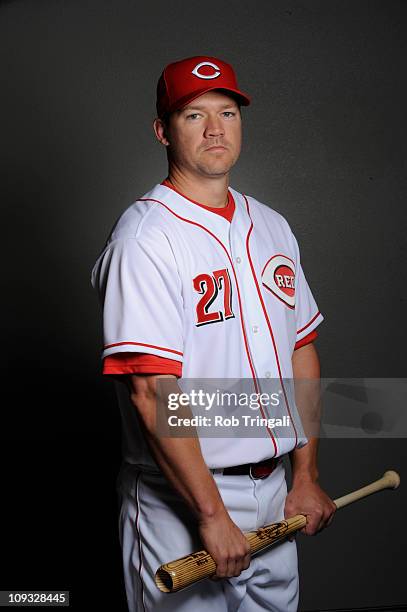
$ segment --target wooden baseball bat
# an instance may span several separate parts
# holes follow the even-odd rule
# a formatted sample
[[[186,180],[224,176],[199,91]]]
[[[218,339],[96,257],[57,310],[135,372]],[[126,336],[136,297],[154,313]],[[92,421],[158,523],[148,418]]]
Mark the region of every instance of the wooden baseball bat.
[[[163,592],[170,593],[178,591],[198,581],[212,576],[216,570],[216,565],[212,557],[204,549],[160,566],[155,575],[156,586]],[[302,515],[297,515],[286,520],[266,525],[258,530],[245,533],[245,536],[249,542],[252,555],[268,547],[300,529],[306,525],[306,517]],[[391,470],[385,472],[381,478],[366,486],[334,500],[335,505],[339,509],[371,494],[387,488],[396,489],[400,483],[400,478],[397,472]]]

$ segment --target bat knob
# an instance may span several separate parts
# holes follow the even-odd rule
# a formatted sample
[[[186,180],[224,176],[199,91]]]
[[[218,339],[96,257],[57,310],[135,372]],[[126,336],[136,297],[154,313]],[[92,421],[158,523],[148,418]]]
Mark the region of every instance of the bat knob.
[[[397,489],[400,484],[400,478],[399,474],[395,471],[391,470],[389,470],[384,473],[383,477],[388,483],[389,488]]]

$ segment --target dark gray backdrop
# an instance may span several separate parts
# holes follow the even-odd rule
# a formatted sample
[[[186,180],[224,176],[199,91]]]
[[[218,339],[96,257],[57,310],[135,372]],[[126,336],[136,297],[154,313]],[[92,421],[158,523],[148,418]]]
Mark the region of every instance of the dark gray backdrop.
[[[244,149],[232,177],[232,186],[269,204],[287,218],[299,240],[305,272],[325,319],[317,342],[325,377],[406,377],[405,274],[406,119],[405,55],[406,1],[335,1],[155,2],[88,0],[19,0],[0,3],[1,99],[1,185],[3,212],[3,332],[4,378],[1,420],[2,485],[0,589],[70,589],[73,608],[86,610],[110,599],[115,610],[125,609],[117,531],[115,480],[120,460],[120,424],[112,384],[100,376],[100,310],[90,284],[90,270],[114,221],[128,205],[166,175],[165,155],[151,133],[156,81],[165,64],[189,55],[216,54],[236,66],[240,86],[252,95],[253,104],[244,111]],[[403,568],[405,539],[402,524],[405,495],[403,487],[395,493],[386,492],[340,512],[333,527],[314,538],[298,537],[301,572],[301,610],[387,605],[407,602]],[[390,466],[404,473],[404,439],[356,441],[321,440],[321,481],[333,498],[374,479]]]

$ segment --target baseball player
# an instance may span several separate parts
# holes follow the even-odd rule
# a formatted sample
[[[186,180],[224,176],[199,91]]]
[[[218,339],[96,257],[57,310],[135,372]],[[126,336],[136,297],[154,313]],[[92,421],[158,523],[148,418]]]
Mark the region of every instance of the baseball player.
[[[243,532],[301,513],[307,516],[306,534],[313,535],[331,523],[336,506],[318,484],[317,437],[307,439],[299,427],[295,402],[286,382],[292,379],[319,380],[319,361],[314,345],[317,327],[323,319],[303,274],[297,242],[286,220],[273,209],[229,186],[230,171],[240,155],[242,132],[241,106],[249,106],[250,98],[239,89],[233,67],[216,57],[198,56],[167,64],[157,84],[157,117],[154,122],[155,137],[167,150],[168,176],[126,209],[117,221],[92,271],[92,286],[97,290],[103,310],[103,373],[114,377],[123,425],[123,463],[118,479],[121,504],[119,530],[129,611],[259,611],[292,612],[298,607],[298,571],[295,539],[285,541],[252,558]],[[159,435],[157,416],[165,413],[170,392],[179,396],[188,381],[197,380],[245,381],[259,392],[271,379],[278,382],[281,392],[280,413],[286,417],[284,435],[268,424],[274,408],[270,405],[261,410],[262,436],[244,435]],[[217,568],[215,577],[173,594],[161,594],[153,580],[159,565],[204,547],[214,558]],[[288,495],[282,457],[288,453],[292,467],[292,487]]]

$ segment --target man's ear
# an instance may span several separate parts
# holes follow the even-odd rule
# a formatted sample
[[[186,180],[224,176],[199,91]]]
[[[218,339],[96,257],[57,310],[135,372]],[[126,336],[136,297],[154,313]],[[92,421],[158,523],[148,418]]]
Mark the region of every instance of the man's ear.
[[[165,146],[168,146],[170,143],[168,139],[168,131],[167,127],[165,123],[162,119],[157,117],[154,121],[153,126],[154,131],[157,139],[159,142]]]

